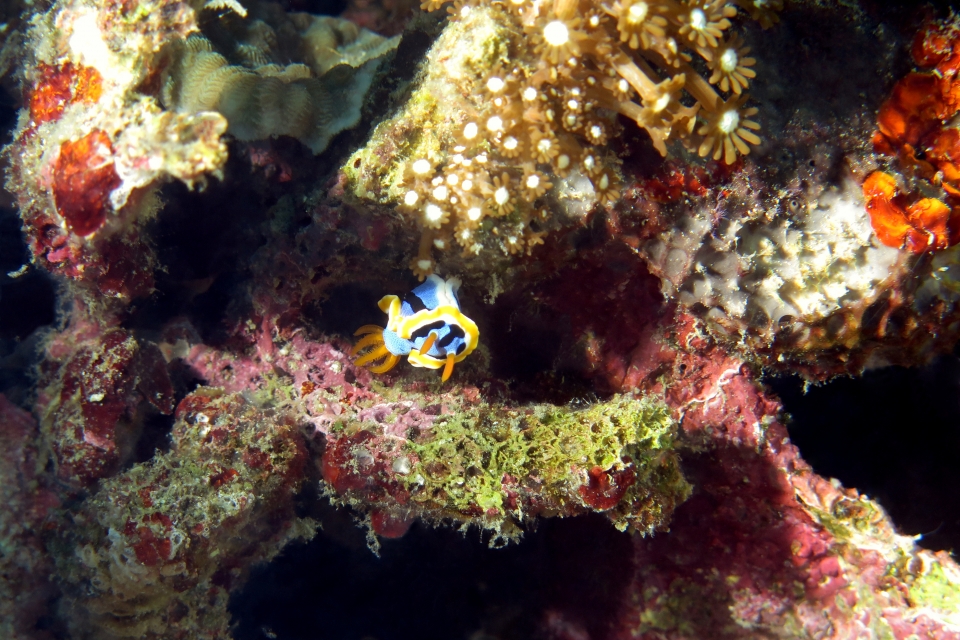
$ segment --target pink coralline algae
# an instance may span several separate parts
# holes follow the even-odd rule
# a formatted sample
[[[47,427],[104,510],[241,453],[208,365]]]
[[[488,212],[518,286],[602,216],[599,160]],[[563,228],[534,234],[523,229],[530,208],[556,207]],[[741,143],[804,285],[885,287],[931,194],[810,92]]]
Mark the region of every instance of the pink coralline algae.
[[[682,430],[698,454],[690,472],[701,489],[676,512],[669,536],[634,540],[634,578],[625,601],[638,603],[624,608],[616,637],[678,638],[683,637],[753,638],[762,635],[797,638],[925,637],[958,638],[956,611],[958,592],[954,583],[958,568],[948,554],[918,550],[912,538],[898,535],[880,506],[863,495],[814,474],[790,442],[783,424],[776,417],[780,407],[758,389],[741,363],[701,343],[696,357],[687,352],[672,362],[683,367],[689,382],[668,393],[683,409]],[[700,340],[687,335],[685,339],[692,348]]]
[[[405,0],[354,2],[341,19],[289,11],[291,3],[58,0],[32,18],[22,37],[32,46],[20,62],[23,110],[7,151],[9,181],[32,265],[59,281],[60,318],[33,336],[37,354],[17,393],[0,394],[0,636],[21,640],[55,638],[219,640],[258,634],[285,638],[337,635],[324,616],[363,617],[315,602],[317,626],[299,634],[245,627],[236,599],[259,586],[248,578],[313,545],[352,545],[385,557],[434,528],[451,527],[493,548],[555,559],[536,542],[555,519],[600,526],[617,544],[565,539],[564,560],[617,576],[592,582],[567,575],[511,604],[524,618],[516,628],[495,613],[464,637],[575,639],[790,638],[960,639],[960,567],[948,552],[923,549],[887,515],[879,501],[810,467],[788,435],[789,421],[763,375],[774,372],[817,382],[891,364],[916,365],[953,349],[960,332],[960,246],[904,252],[878,235],[862,193],[865,179],[892,167],[870,144],[877,117],[919,21],[906,11],[811,2],[667,0],[645,2],[455,3],[451,22],[432,0],[422,16]],[[480,331],[476,350],[442,384],[436,373],[401,366],[374,376],[351,356],[353,330],[382,320],[375,301],[433,273],[462,280],[458,303]],[[323,97],[347,76],[358,81],[349,115]],[[405,613],[420,620],[444,583],[410,596]],[[306,563],[297,570],[347,591],[348,578]],[[922,15],[937,43],[956,34],[956,22]],[[920,182],[904,168],[887,190],[918,191]],[[462,89],[473,87],[491,104],[476,104]],[[577,596],[550,600],[565,588]]]
[[[183,399],[178,407],[169,451],[106,480],[74,516],[75,527],[70,534],[74,551],[60,558],[74,634],[82,635],[95,629],[112,637],[168,638],[176,628],[176,637],[228,638],[229,619],[225,605],[230,589],[242,580],[253,563],[268,559],[290,539],[312,535],[315,524],[294,517],[292,497],[303,481],[307,454],[301,440],[292,436],[297,427],[291,420],[260,410],[238,396],[202,387]]]
[[[83,487],[111,474],[130,459],[148,406],[155,412],[170,414],[174,407],[173,389],[161,353],[155,345],[141,344],[128,332],[118,327],[107,328],[94,324],[77,313],[70,328],[52,339],[48,345],[39,388],[38,407],[43,417],[42,427],[52,447],[58,477],[67,484]]]

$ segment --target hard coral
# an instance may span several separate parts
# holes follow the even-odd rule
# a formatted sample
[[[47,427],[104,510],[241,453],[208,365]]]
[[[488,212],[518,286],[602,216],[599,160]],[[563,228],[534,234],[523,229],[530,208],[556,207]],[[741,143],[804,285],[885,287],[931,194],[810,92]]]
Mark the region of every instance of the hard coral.
[[[243,141],[256,140],[283,135],[298,138],[315,153],[323,152],[333,135],[358,124],[362,103],[380,62],[397,47],[398,38],[387,39],[340,19],[306,14],[292,14],[273,26],[259,19],[246,28],[254,42],[236,44],[236,56],[251,66],[232,64],[204,37],[196,36],[172,43],[168,54],[172,59],[164,70],[163,103],[169,109],[186,115],[215,110],[227,119],[229,133]],[[287,50],[301,52],[302,63],[282,65],[275,62],[287,57]],[[295,33],[295,40],[279,46],[274,26],[285,38]]]
[[[604,147],[620,128],[613,116],[622,113],[647,131],[659,153],[666,155],[668,142],[680,141],[728,164],[760,142],[745,91],[754,76],[753,63],[740,39],[723,40],[737,8],[720,0],[681,2],[664,0],[608,4],[559,0],[555,2],[459,3],[452,12],[451,22],[428,54],[424,77],[400,114],[379,126],[370,144],[344,164],[353,196],[398,203],[400,209],[423,229],[424,239],[411,267],[421,278],[434,271],[433,250],[459,245],[466,255],[478,255],[486,248],[498,248],[509,255],[531,250],[547,226],[556,224],[550,209],[582,209],[616,201],[620,193],[618,162]],[[708,82],[691,65],[691,53],[700,56],[714,70]],[[713,86],[733,94],[723,98]]]
[[[957,258],[951,247],[957,239],[951,181],[958,173],[952,160],[960,139],[939,117],[945,114],[939,74],[910,79],[893,92],[900,97],[881,108],[881,128],[905,148],[922,147],[896,178],[904,195],[886,194],[887,206],[862,183],[878,166],[870,140],[876,130],[876,109],[884,103],[886,90],[861,80],[839,80],[839,75],[860,76],[848,67],[831,67],[824,78],[804,67],[791,73],[796,46],[809,47],[810,55],[825,55],[843,41],[848,59],[858,59],[857,47],[874,47],[863,59],[871,71],[886,47],[856,39],[831,16],[812,11],[797,23],[801,32],[774,38],[755,31],[749,34],[754,49],[763,51],[763,66],[791,77],[775,88],[763,83],[750,90],[761,104],[770,105],[771,130],[761,163],[752,155],[730,168],[692,166],[675,158],[666,173],[655,159],[639,154],[624,163],[628,170],[617,218],[635,228],[636,246],[651,272],[660,277],[664,294],[703,319],[706,330],[744,357],[765,366],[798,370],[817,379],[859,370],[866,364],[918,362],[953,343],[957,315],[955,269]],[[831,91],[830,114],[813,115],[823,106],[822,92]],[[936,31],[947,39],[952,30]],[[846,115],[834,121],[838,108]],[[943,270],[934,272],[931,259]]]

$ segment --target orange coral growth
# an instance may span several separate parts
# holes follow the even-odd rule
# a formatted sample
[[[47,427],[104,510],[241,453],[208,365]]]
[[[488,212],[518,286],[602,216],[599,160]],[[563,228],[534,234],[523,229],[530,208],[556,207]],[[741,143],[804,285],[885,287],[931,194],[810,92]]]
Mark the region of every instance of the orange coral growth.
[[[911,53],[918,66],[925,67],[936,67],[937,72],[945,78],[951,81],[960,69],[960,28],[955,20],[943,23],[938,23],[932,20],[925,23],[918,32],[911,47]]]
[[[102,226],[106,219],[109,195],[121,182],[111,158],[113,150],[109,136],[101,130],[95,130],[78,140],[62,142],[53,170],[53,194],[57,209],[72,232],[82,236],[90,235]]]
[[[906,203],[907,199],[900,191],[893,175],[878,171],[871,174],[863,184],[863,192],[872,226],[880,241],[887,246],[905,249],[915,253],[944,249],[957,243],[960,238],[960,212],[953,210],[942,201],[932,198],[923,198],[910,204]]]
[[[79,102],[92,103],[98,100],[102,92],[102,77],[95,68],[76,65],[68,62],[59,67],[43,64],[38,65],[39,77],[33,90],[28,97],[28,109],[33,123],[40,124],[58,119],[69,104]]]
[[[953,44],[954,30],[952,25],[939,25],[932,21],[926,24],[918,31],[911,48],[912,56],[918,66],[925,67],[934,67],[946,57],[953,52]]]
[[[935,166],[940,173],[938,177],[942,186],[946,192],[955,197],[960,197],[960,131],[952,128],[944,130],[936,139],[927,155],[929,162]]]
[[[911,73],[897,82],[890,96],[880,109],[878,116],[879,133],[874,139],[875,146],[879,152],[895,155],[905,145],[916,146],[922,137],[941,125],[940,119],[944,109],[944,103],[940,90],[940,78],[931,73]]]
[[[947,203],[934,199],[925,199],[906,207],[895,195],[873,195],[874,210],[870,212],[874,227],[884,244],[899,246],[907,239],[917,252],[952,245],[947,228],[947,221],[960,206],[950,200],[960,197],[960,131],[950,124],[960,111],[960,21],[954,18],[944,23],[929,22],[922,27],[913,42],[911,52],[918,66],[933,70],[910,73],[898,81],[878,114],[878,130],[873,139],[874,148],[879,153],[899,157],[901,171],[910,179],[920,179],[942,188],[946,194]],[[868,188],[881,188],[875,173],[864,184],[864,192],[870,202]],[[897,188],[891,177],[891,189]]]

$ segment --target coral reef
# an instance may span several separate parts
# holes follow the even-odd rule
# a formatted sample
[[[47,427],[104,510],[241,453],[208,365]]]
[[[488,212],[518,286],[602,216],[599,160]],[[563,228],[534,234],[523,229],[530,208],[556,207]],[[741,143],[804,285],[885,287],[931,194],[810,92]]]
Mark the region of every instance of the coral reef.
[[[820,380],[894,362],[913,364],[955,347],[960,327],[960,264],[953,210],[954,20],[926,22],[912,49],[918,65],[938,69],[898,80],[907,35],[892,27],[904,13],[803,1],[648,0],[454,3],[445,22],[431,0],[398,37],[380,37],[343,18],[310,16],[272,3],[60,0],[32,19],[22,71],[24,104],[8,151],[9,182],[35,264],[60,278],[60,318],[25,344],[39,346],[31,394],[0,395],[0,477],[7,510],[0,519],[3,632],[13,638],[240,638],[229,607],[256,564],[270,562],[294,540],[347,541],[341,522],[355,519],[370,550],[384,555],[413,529],[450,528],[495,547],[521,548],[551,518],[603,523],[620,579],[575,584],[603,608],[537,603],[536,620],[471,636],[577,638],[958,637],[960,569],[949,553],[924,550],[867,495],[816,474],[791,442],[780,403],[762,384],[765,369]],[[367,24],[407,15],[409,4],[353,4],[347,14]],[[309,568],[330,585],[350,584],[324,566]],[[569,553],[589,565],[596,551],[587,540]],[[325,626],[286,637],[337,635]],[[401,356],[444,373],[395,364]]]
[[[7,638],[45,638],[53,636],[36,632],[38,621],[47,614],[48,600],[56,595],[57,590],[52,581],[53,564],[42,539],[41,528],[48,514],[59,506],[59,497],[48,487],[40,464],[42,457],[38,450],[38,426],[33,417],[0,394],[0,445],[4,458],[0,466],[0,497],[4,506],[0,513],[0,583],[0,634]]]
[[[416,518],[478,525],[495,533],[491,545],[519,536],[518,525],[540,516],[571,516],[594,510],[602,511],[619,529],[650,533],[665,524],[676,505],[685,499],[689,489],[679,469],[677,456],[672,450],[673,426],[665,407],[649,400],[618,399],[578,413],[541,405],[512,410],[480,405],[474,408],[448,408],[449,414],[427,418],[400,438],[394,432],[405,405],[374,405],[360,412],[359,420],[338,420],[330,430],[323,459],[324,478],[344,503],[371,509],[371,531],[392,538],[399,523]]]
[[[908,637],[914,633],[947,638],[956,633],[957,564],[948,555],[918,549],[914,538],[898,535],[881,507],[867,497],[814,474],[789,439],[783,424],[777,419],[778,405],[755,386],[742,362],[723,353],[697,330],[696,323],[690,318],[678,322],[676,337],[684,351],[648,347],[644,369],[653,373],[665,364],[681,374],[665,383],[652,377],[640,381],[640,389],[666,384],[668,403],[682,408],[681,440],[701,452],[699,457],[687,457],[690,476],[701,489],[674,513],[670,535],[634,540],[634,576],[626,594],[614,637],[678,638],[683,637],[753,638],[763,635],[788,638],[849,637]]]
[[[944,277],[931,266],[930,252],[953,244],[953,214],[933,198],[912,202],[892,180],[880,180],[872,142],[876,111],[864,106],[863,95],[879,103],[886,91],[851,70],[849,81],[832,84],[831,110],[841,105],[851,114],[842,126],[831,114],[782,103],[782,86],[757,83],[752,94],[781,133],[770,147],[748,157],[739,171],[729,172],[682,163],[644,170],[633,183],[626,183],[624,201],[646,218],[638,243],[651,271],[661,277],[663,292],[703,319],[708,330],[743,356],[765,366],[798,370],[816,380],[881,364],[920,362],[956,341],[953,294],[938,291]],[[754,44],[763,48],[766,63],[785,68],[779,55],[792,56],[788,48],[763,39],[755,35]],[[820,48],[847,48],[827,27],[820,33],[807,32],[807,43]],[[869,57],[892,74],[892,57],[884,58],[877,44]],[[691,177],[688,183],[670,184],[677,171]],[[809,74],[791,79],[803,84],[813,82]],[[887,220],[879,228],[878,216]]]
[[[755,107],[745,107],[755,61],[738,37],[724,38],[738,9],[722,0],[681,2],[663,0],[609,4],[561,0],[551,3],[505,3],[467,2],[456,5],[449,23],[427,56],[423,77],[404,107],[394,117],[380,124],[366,147],[356,152],[344,166],[348,192],[357,198],[396,204],[424,230],[412,270],[422,279],[436,268],[433,252],[459,245],[467,256],[496,248],[507,254],[530,253],[549,226],[557,226],[554,211],[561,210],[576,218],[595,203],[608,204],[618,199],[620,179],[616,158],[603,147],[621,130],[614,114],[626,115],[649,134],[657,151],[666,156],[668,142],[679,141],[697,148],[698,153],[730,164],[760,142]],[[775,18],[776,3],[743,3],[753,16],[767,25]],[[709,81],[697,73],[691,62],[694,53],[711,67]],[[443,3],[430,1],[422,7],[433,10]]]
[[[226,146],[219,140],[227,124],[221,116],[212,113],[183,116],[162,111],[156,99],[139,89],[155,68],[158,50],[169,40],[184,37],[197,26],[195,12],[186,5],[157,2],[131,14],[118,7],[78,1],[58,3],[35,18],[25,36],[30,55],[22,64],[26,109],[6,153],[11,162],[6,188],[18,194],[18,202],[34,260],[46,268],[85,284],[101,297],[128,299],[151,292],[155,259],[141,229],[159,208],[154,192],[158,182],[171,177],[200,186],[208,174],[216,175],[226,158]]]
[[[77,313],[68,329],[55,336],[47,345],[36,406],[45,438],[52,448],[59,479],[76,487],[88,486],[99,479],[111,475],[132,458],[148,408],[168,415],[174,410],[174,391],[161,352],[155,345],[139,343],[129,332],[117,327],[104,327]]]
[[[316,153],[325,148],[333,135],[358,123],[361,105],[380,61],[396,47],[397,39],[386,39],[341,20],[300,14],[287,15],[271,4],[251,15],[245,39],[234,39],[232,54],[253,68],[227,62],[198,31],[201,10],[225,9],[247,16],[240,4],[153,2],[137,7],[62,0],[34,20],[25,37],[30,55],[21,65],[27,107],[6,153],[11,164],[6,187],[16,194],[34,261],[51,271],[69,278],[93,298],[116,298],[123,304],[152,292],[157,264],[146,227],[161,207],[155,191],[172,178],[201,190],[210,178],[222,178],[227,157],[226,132],[243,141],[284,135],[298,137]],[[226,28],[211,28],[215,37]]]

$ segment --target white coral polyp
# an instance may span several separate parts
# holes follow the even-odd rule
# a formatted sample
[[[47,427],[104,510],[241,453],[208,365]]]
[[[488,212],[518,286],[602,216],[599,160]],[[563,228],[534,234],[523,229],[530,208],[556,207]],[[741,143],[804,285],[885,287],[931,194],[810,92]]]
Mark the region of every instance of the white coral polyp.
[[[740,119],[739,113],[735,110],[730,110],[725,112],[718,121],[717,127],[720,132],[728,135],[736,132],[739,127]]]
[[[627,22],[631,25],[639,25],[645,20],[649,12],[649,5],[645,2],[641,1],[630,6],[627,13]]]
[[[430,203],[425,207],[424,216],[428,224],[432,226],[439,226],[442,222],[444,218],[444,210],[436,204]]]
[[[690,13],[690,27],[698,32],[703,32],[706,28],[708,24],[705,12],[699,8],[695,8]]]
[[[569,29],[563,21],[555,20],[548,23],[543,30],[543,36],[546,43],[553,47],[560,47],[566,45],[570,40]]]
[[[720,57],[720,69],[729,74],[733,72],[737,69],[739,62],[738,56],[736,50],[732,48],[728,48]]]
[[[487,89],[492,93],[497,93],[501,91],[505,86],[505,82],[501,78],[497,77],[491,77],[487,82]]]

